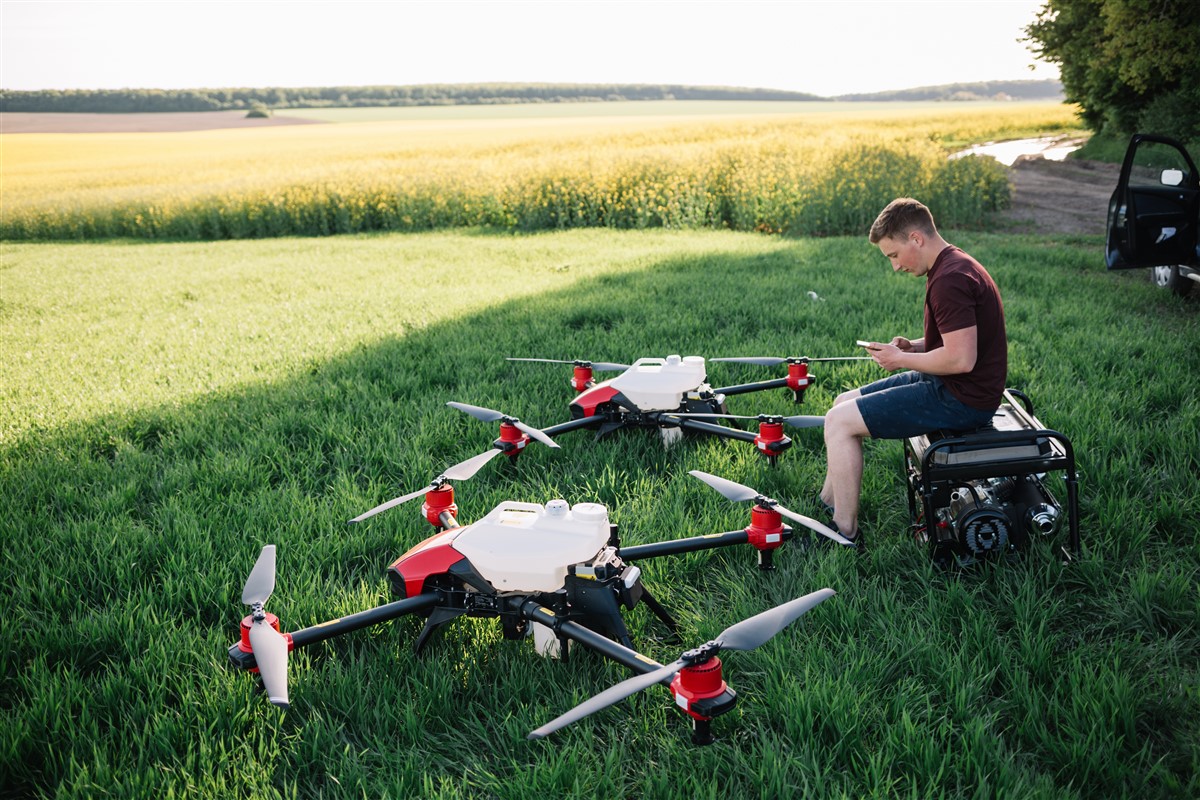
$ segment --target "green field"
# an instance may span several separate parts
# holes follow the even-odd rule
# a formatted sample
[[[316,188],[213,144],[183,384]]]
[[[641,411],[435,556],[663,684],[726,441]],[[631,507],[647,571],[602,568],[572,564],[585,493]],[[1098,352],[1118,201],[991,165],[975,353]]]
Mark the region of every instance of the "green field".
[[[502,641],[496,621],[459,619],[414,658],[418,619],[407,619],[293,654],[290,710],[282,714],[255,692],[255,677],[228,668],[225,650],[236,638],[242,585],[263,543],[279,546],[278,585],[269,606],[291,630],[386,601],[384,566],[430,531],[411,505],[353,527],[344,521],[490,446],[495,429],[444,407],[450,399],[504,410],[542,427],[565,419],[570,393],[562,367],[505,362],[506,355],[627,361],[648,355],[854,355],[853,340],[918,332],[923,283],[895,273],[863,237],[795,239],[722,231],[569,231],[522,235],[467,231],[203,243],[2,244],[0,494],[5,500],[2,554],[9,587],[0,599],[0,795],[18,797],[789,797],[1193,797],[1200,793],[1200,561],[1199,327],[1194,307],[1134,274],[1104,273],[1099,240],[944,231],[989,267],[1007,300],[1012,385],[1032,396],[1042,422],[1070,436],[1079,457],[1084,560],[1066,568],[1053,557],[1058,540],[1037,541],[1022,562],[957,576],[938,573],[910,537],[898,442],[868,444],[862,520],[872,546],[869,556],[785,546],[774,573],[760,573],[748,548],[644,562],[644,581],[681,620],[684,642],[670,644],[643,607],[626,616],[646,654],[664,663],[740,619],[827,585],[839,594],[756,652],[722,654],[739,706],[716,721],[718,743],[696,750],[666,691],[652,689],[538,743],[525,734],[629,673],[586,652],[565,663],[540,659],[527,642]],[[751,485],[814,517],[825,457],[819,433],[804,430],[774,471],[748,448],[697,437],[668,450],[636,430],[594,444],[587,432],[562,436],[560,451],[532,447],[514,467],[496,462],[457,487],[461,519],[477,519],[502,500],[605,502],[628,544],[742,528],[747,514],[685,474],[696,468]],[[801,412],[823,413],[837,392],[880,375],[873,366],[822,364]],[[734,413],[798,413],[785,395],[773,393],[730,398]],[[710,363],[714,384],[774,377],[768,369]]]
[[[946,224],[982,226],[990,212],[1006,206],[1010,192],[1004,169],[990,158],[947,158],[970,143],[1079,130],[1074,108],[1055,103],[965,104],[770,104],[713,103],[599,103],[595,104],[338,110],[317,112],[344,124],[152,133],[6,134],[1,172],[5,205],[0,240],[90,240],[117,237],[190,241],[482,227],[523,232],[583,227],[741,230],[809,235],[856,234],[870,224],[879,208],[895,196],[919,195]]]

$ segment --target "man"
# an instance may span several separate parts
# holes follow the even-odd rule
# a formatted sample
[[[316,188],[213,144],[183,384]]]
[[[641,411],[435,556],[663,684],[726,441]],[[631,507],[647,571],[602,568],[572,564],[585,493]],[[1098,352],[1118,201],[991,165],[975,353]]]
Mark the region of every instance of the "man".
[[[888,370],[908,370],[839,395],[824,420],[828,468],[820,499],[832,515],[834,526],[861,551],[865,546],[857,522],[863,463],[862,442],[865,437],[900,439],[940,429],[964,430],[987,425],[1000,404],[1007,377],[1007,345],[1003,307],[998,289],[987,271],[974,259],[940,237],[928,207],[909,197],[889,202],[871,227],[869,238],[891,262],[893,269],[927,279],[923,338],[912,340],[897,335],[888,343],[870,343],[866,349],[878,365]]]

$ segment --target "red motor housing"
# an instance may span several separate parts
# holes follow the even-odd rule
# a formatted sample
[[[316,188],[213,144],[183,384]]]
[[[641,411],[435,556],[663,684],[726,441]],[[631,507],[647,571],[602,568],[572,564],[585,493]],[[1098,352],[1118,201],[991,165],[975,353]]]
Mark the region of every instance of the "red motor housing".
[[[755,505],[752,509],[752,520],[751,525],[744,529],[748,536],[748,543],[760,551],[778,549],[783,543],[783,532],[782,517],[776,510],[759,505]]]
[[[793,361],[788,363],[788,368],[787,385],[793,392],[795,396],[796,402],[800,402],[803,398],[805,391],[811,382],[808,372],[808,366],[806,362],[802,361]]]
[[[728,688],[722,677],[722,665],[720,659],[714,656],[708,660],[685,667],[676,674],[670,685],[677,706],[694,719],[705,721],[713,718],[693,710],[702,701],[715,699],[728,692]]]
[[[531,440],[529,436],[510,423],[502,421],[500,427],[500,437],[497,441],[501,450],[510,458],[516,458]]]
[[[760,452],[769,457],[777,456],[791,445],[791,439],[783,434],[783,421],[761,421],[759,427],[759,432],[754,441],[755,445]]]
[[[581,393],[592,385],[593,377],[593,368],[589,365],[587,366],[575,365],[573,377],[569,383],[577,393]]]
[[[253,651],[250,641],[250,631],[254,621],[253,615],[247,615],[241,620],[240,629],[240,639],[238,645],[239,650],[244,653],[252,653]],[[266,622],[277,631],[281,632],[279,621],[277,616],[268,612],[265,614]],[[290,634],[282,633],[287,642],[288,651],[293,650],[293,642]],[[258,672],[258,668],[254,667],[249,671]]]
[[[453,488],[449,483],[444,483],[439,487],[426,493],[424,502],[422,506],[422,513],[430,524],[439,530],[445,527],[440,518],[444,512],[449,512],[452,517],[457,518],[457,509]]]

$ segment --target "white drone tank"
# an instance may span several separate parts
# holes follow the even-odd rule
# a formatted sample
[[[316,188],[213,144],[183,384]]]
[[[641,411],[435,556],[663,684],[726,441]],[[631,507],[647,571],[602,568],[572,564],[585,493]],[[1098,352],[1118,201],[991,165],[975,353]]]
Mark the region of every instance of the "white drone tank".
[[[682,357],[670,354],[666,359],[650,358],[639,359],[626,371],[609,382],[642,411],[678,410],[686,393],[695,390],[706,381],[705,358],[697,356]]]
[[[500,592],[552,592],[564,587],[568,566],[592,560],[606,545],[610,535],[607,509],[603,504],[581,503],[569,508],[565,500],[553,500],[544,507],[536,503],[503,502],[453,540],[452,547],[468,558],[476,570]]]

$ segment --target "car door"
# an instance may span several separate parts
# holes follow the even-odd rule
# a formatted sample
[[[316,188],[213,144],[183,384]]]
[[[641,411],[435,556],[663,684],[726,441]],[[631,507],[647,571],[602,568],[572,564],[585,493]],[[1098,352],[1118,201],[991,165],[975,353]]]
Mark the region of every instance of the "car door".
[[[1144,134],[1134,134],[1126,152],[1118,184],[1110,200],[1107,227],[1106,262],[1109,270],[1173,264],[1200,265],[1197,230],[1200,225],[1200,175],[1191,157],[1181,144],[1170,138]]]

